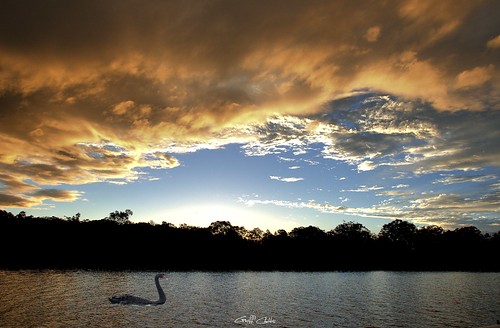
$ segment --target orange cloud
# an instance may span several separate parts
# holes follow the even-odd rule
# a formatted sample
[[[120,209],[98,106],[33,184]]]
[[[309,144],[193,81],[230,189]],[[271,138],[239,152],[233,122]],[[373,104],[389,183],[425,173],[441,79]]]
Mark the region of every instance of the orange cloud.
[[[329,100],[343,97],[357,89],[371,89],[430,102],[440,109],[484,110],[498,107],[500,88],[495,72],[498,37],[491,31],[470,34],[479,21],[496,22],[497,2],[465,1],[308,2],[275,0],[250,3],[224,0],[212,2],[61,2],[49,7],[40,2],[33,2],[28,9],[23,2],[0,3],[0,12],[7,13],[0,23],[0,143],[0,164],[9,177],[10,199],[15,203],[13,181],[22,184],[29,180],[51,186],[63,183],[76,184],[106,181],[121,183],[139,178],[135,169],[142,167],[174,167],[180,163],[165,151],[175,145],[202,144],[216,148],[224,134],[234,126],[264,121],[274,115],[312,113]],[[251,139],[247,136],[231,136],[241,141]]]
[[[462,89],[463,88],[469,88],[478,87],[482,85],[491,79],[495,70],[494,65],[489,65],[484,67],[476,67],[470,70],[464,71],[457,75],[456,82],[456,88]]]
[[[372,26],[374,27],[370,27],[367,31],[365,37],[368,42],[373,42],[377,41],[380,36],[381,32],[381,30],[380,26]]]
[[[500,48],[500,35],[497,35],[496,37],[490,40],[488,40],[487,45],[487,47],[492,48]]]
[[[410,98],[424,99],[433,103],[437,108],[447,108],[459,106],[448,94],[448,89],[445,84],[446,79],[440,71],[428,61],[418,59],[416,52],[411,51],[407,51],[400,54],[395,55],[371,65],[357,75],[350,86],[353,89],[367,87],[390,93],[392,92]]]

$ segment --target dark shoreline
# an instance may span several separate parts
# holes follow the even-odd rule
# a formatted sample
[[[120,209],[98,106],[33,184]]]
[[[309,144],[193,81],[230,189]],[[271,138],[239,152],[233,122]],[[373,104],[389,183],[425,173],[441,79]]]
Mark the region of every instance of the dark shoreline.
[[[72,219],[23,217],[16,216],[0,210],[0,269],[15,270],[86,270],[109,271],[264,271],[316,272],[337,271],[423,271],[500,272],[500,262],[496,259],[500,251],[500,234],[483,235],[474,226],[447,231],[434,226],[417,229],[410,223],[399,220],[392,221],[378,235],[374,235],[361,225],[353,222],[345,223],[328,232],[312,226],[297,228],[288,234],[282,230],[275,232],[250,232],[224,221],[216,221],[209,227],[203,228],[187,226],[177,227],[167,223],[157,225],[146,223],[121,223],[107,219],[84,222]]]

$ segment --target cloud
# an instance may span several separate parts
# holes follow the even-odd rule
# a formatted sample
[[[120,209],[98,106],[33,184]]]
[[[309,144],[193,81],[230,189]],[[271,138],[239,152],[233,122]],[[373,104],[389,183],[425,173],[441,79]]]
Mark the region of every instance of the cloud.
[[[467,198],[458,194],[446,194],[432,195],[428,197],[422,197],[413,201],[413,205],[407,210],[407,216],[413,215],[416,222],[428,223],[430,224],[439,222],[442,225],[457,225],[470,223],[476,220],[476,224],[490,224],[498,221],[497,213],[500,202],[500,195],[497,191],[483,195],[477,198]]]
[[[500,46],[500,35],[497,35],[497,36],[487,42],[487,47],[492,48],[499,48]]]
[[[368,42],[373,42],[377,41],[380,36],[381,32],[381,30],[380,26],[373,26],[369,28],[368,27],[367,33],[366,31],[365,37]]]
[[[139,169],[145,167],[156,169],[172,168],[178,166],[179,162],[175,157],[160,151],[141,152],[137,153],[110,142],[103,141],[99,143],[79,143],[71,147],[66,147],[44,158],[34,155],[25,155],[23,159],[15,159],[11,162],[0,163],[0,168],[6,173],[0,174],[0,181],[3,185],[4,193],[4,199],[13,199],[11,207],[18,207],[22,205],[29,207],[40,204],[47,199],[62,201],[73,201],[77,199],[78,192],[59,191],[50,187],[41,189],[35,185],[50,186],[62,184],[78,185],[97,182],[107,182],[121,184],[137,180],[140,174]],[[5,206],[10,205],[5,201]],[[33,182],[24,182],[28,180]]]
[[[389,220],[400,219],[409,221],[419,225],[438,225],[448,228],[473,225],[482,229],[488,230],[498,226],[498,207],[500,203],[500,194],[496,191],[477,198],[469,199],[457,194],[421,195],[406,193],[399,194],[400,198],[396,200],[385,200],[368,207],[351,207],[334,205],[327,202],[319,203],[312,200],[306,202],[302,201],[250,199],[240,198],[239,201],[247,206],[274,206],[295,209],[309,209],[322,213],[355,216],[359,217],[385,219]],[[406,198],[410,205],[405,205],[400,202],[401,198]]]
[[[32,199],[36,199],[40,200],[49,199],[56,201],[73,201],[79,198],[81,193],[77,191],[73,191],[56,189],[41,189],[34,192],[30,195]]]
[[[489,175],[483,175],[461,176],[456,176],[450,175],[446,176],[446,174],[444,177],[433,182],[435,184],[444,184],[446,185],[459,183],[474,182],[484,182],[486,181],[498,179],[497,175],[491,174],[487,174]]]
[[[284,177],[274,176],[270,176],[271,181],[272,180],[275,180],[283,182],[291,183],[300,181],[304,180],[304,178],[294,177]]]
[[[500,123],[499,112],[475,111],[441,112],[424,103],[367,93],[360,93],[354,96],[332,102],[324,107],[323,111],[304,117],[284,117],[272,120],[256,128],[250,156],[254,154],[275,154],[279,156],[302,149],[307,153],[313,149],[326,159],[341,161],[358,169],[365,167],[401,181],[394,186],[372,185],[362,185],[357,188],[340,190],[344,192],[363,193],[381,197],[381,201],[368,207],[352,208],[333,206],[314,206],[306,202],[268,201],[251,201],[252,204],[271,205],[290,208],[307,208],[325,212],[335,208],[335,213],[358,216],[390,219],[399,218],[422,224],[440,224],[451,227],[470,224],[479,225],[484,229],[488,229],[497,222],[498,186],[493,182],[497,180],[497,174],[479,173],[487,168],[497,168],[500,164],[500,158],[497,151],[500,138],[495,127]],[[445,185],[452,198],[422,193],[416,186],[426,191],[433,189],[444,190],[437,186],[432,188],[424,181],[429,181],[436,185]],[[483,184],[485,188],[464,189],[458,188],[451,189],[454,184],[467,183]],[[443,178],[436,179],[432,176],[438,172]],[[293,135],[293,142],[286,137]]]
[[[500,158],[495,150],[499,144],[495,126],[500,123],[498,112],[439,112],[426,104],[370,94],[370,93],[335,101],[324,107],[324,111],[305,117],[296,117],[286,116],[269,119],[267,123],[256,125],[247,131],[252,137],[242,146],[247,156],[308,152],[313,145],[322,147],[321,154],[324,158],[348,163],[357,167],[359,171],[373,170],[385,166],[395,166],[410,172],[425,174],[433,172],[456,170],[476,170],[484,166],[500,166]],[[356,103],[356,109],[351,108]],[[476,124],[467,124],[472,121]]]
[[[125,183],[137,180],[141,167],[172,168],[180,164],[174,154],[202,149],[216,149],[230,143],[242,143],[245,154],[253,156],[285,153],[306,154],[314,144],[323,144],[322,157],[355,165],[359,171],[376,170],[383,166],[406,166],[421,173],[451,169],[470,169],[498,163],[495,138],[487,135],[471,138],[477,131],[475,126],[459,127],[458,118],[479,120],[484,130],[495,131],[500,92],[496,71],[498,28],[498,2],[450,1],[389,1],[374,4],[362,1],[340,2],[269,1],[252,3],[229,1],[179,3],[164,1],[132,2],[91,0],[83,2],[59,2],[49,6],[39,2],[1,2],[0,7],[0,139],[0,168],[4,174],[5,194],[17,204],[18,188],[24,187],[21,198],[29,197],[30,188],[36,185],[50,186],[99,182]],[[368,89],[379,95],[392,95],[390,99],[368,97],[359,110],[341,106],[364,97]]]
[[[143,165],[150,167],[158,169],[173,168],[179,166],[180,164],[179,160],[173,156],[167,153],[158,151],[146,155],[145,158],[146,163],[147,161],[147,165]]]
[[[36,203],[25,198],[13,195],[12,194],[0,193],[0,204],[1,206],[10,207],[19,207],[21,208],[34,206]]]
[[[376,185],[374,186],[367,186],[363,185],[355,189],[343,190],[341,191],[344,192],[366,192],[379,190],[384,188]]]
[[[470,70],[464,71],[457,75],[456,88],[460,89],[465,88],[471,88],[480,86],[485,83],[491,79],[494,73],[495,69],[495,65],[489,65],[482,67],[476,67]]]
[[[23,208],[28,208],[44,204],[45,200],[57,201],[58,202],[71,202],[81,198],[82,192],[71,190],[49,189],[38,189],[32,192],[18,196],[8,193],[0,193],[0,206]]]
[[[327,214],[342,214],[346,215],[373,218],[394,219],[400,217],[403,213],[402,211],[394,207],[383,205],[379,205],[371,207],[360,207],[358,208],[334,205],[327,202],[321,203],[317,203],[316,201],[312,200],[306,202],[302,201],[272,200],[245,199],[241,198],[239,201],[249,207],[259,205],[270,206],[268,205],[296,209],[308,209]]]
[[[145,145],[133,139],[121,139],[119,144],[105,139],[84,142],[70,136],[70,127],[56,122],[50,123],[59,136],[73,140],[73,144],[61,144],[56,148],[38,143],[29,144],[29,152],[21,155],[14,150],[16,143],[7,142],[7,149],[11,147],[9,156],[3,155],[0,165],[4,173],[0,178],[11,195],[18,195],[20,191],[27,198],[34,186],[24,181],[30,180],[40,185],[79,184],[107,181],[113,183],[128,183],[140,178],[140,169],[146,167],[161,169],[173,168],[181,164],[174,155],[206,149],[220,149],[229,144],[238,143],[247,156],[277,155],[283,160],[303,161],[312,164],[316,164],[301,156],[318,149],[323,159],[344,162],[357,168],[360,172],[391,167],[404,171],[423,175],[435,172],[474,171],[486,166],[499,166],[500,158],[497,154],[499,136],[496,127],[500,122],[498,112],[475,112],[471,111],[441,112],[426,104],[368,92],[359,92],[354,95],[325,104],[321,111],[303,116],[276,115],[269,118],[263,123],[237,124],[199,139],[173,141],[169,139]],[[126,101],[107,108],[109,112],[123,106],[129,110],[117,116],[134,115],[136,109],[141,111],[141,105]],[[297,182],[304,178],[272,176],[276,181]],[[47,134],[53,134],[46,127]]]
[[[272,205],[276,206],[296,209],[299,208],[305,208],[317,210],[324,213],[333,213],[346,209],[341,206],[334,206],[327,203],[319,204],[313,200],[307,202],[299,201],[273,200],[269,200],[249,199],[240,198],[239,201],[247,206],[264,205]]]
[[[113,114],[119,115],[120,116],[125,114],[135,106],[134,101],[128,100],[129,101],[124,101],[114,106],[112,110]]]

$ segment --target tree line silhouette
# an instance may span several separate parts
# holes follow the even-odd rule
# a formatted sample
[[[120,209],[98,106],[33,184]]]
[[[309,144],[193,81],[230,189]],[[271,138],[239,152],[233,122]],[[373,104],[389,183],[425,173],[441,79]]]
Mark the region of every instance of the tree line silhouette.
[[[376,236],[360,223],[346,221],[328,232],[313,226],[295,228],[289,232],[281,229],[273,233],[256,228],[252,230],[233,225],[227,221],[215,221],[207,227],[196,227],[182,224],[178,227],[170,223],[130,223],[131,210],[113,212],[101,220],[81,220],[78,213],[71,217],[32,217],[21,211],[17,216],[0,209],[0,268],[9,269],[87,269],[110,270],[285,270],[304,271],[341,270],[443,270],[500,271],[498,256],[500,249],[500,231],[493,234],[483,234],[474,225],[449,230],[433,225],[418,228],[412,223],[398,219],[385,224]]]

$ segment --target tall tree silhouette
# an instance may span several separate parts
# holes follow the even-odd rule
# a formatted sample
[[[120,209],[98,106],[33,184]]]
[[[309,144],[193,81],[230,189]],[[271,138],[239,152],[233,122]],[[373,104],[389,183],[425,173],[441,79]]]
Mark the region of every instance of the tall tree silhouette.
[[[119,224],[129,224],[131,223],[129,219],[133,214],[133,212],[129,209],[124,210],[126,211],[115,211],[110,213],[108,217],[104,219],[107,220],[113,221]]]
[[[416,226],[409,222],[398,219],[384,225],[379,233],[379,240],[380,253],[384,255],[380,257],[380,261],[384,267],[388,267],[392,269],[397,269],[408,270],[413,269],[416,265],[415,238],[416,230]]]
[[[320,228],[313,226],[306,227],[299,227],[292,229],[289,235],[291,239],[289,251],[293,252],[294,256],[294,266],[296,269],[307,270],[321,270],[326,268],[328,264],[324,255],[328,251],[327,238],[327,234]]]
[[[371,233],[366,227],[359,223],[350,221],[348,222],[344,222],[328,232],[332,236],[336,239],[341,241],[358,242],[362,242],[370,240],[373,238]]]
[[[396,219],[384,225],[383,226],[379,234],[379,238],[386,241],[396,244],[401,247],[403,246],[411,248],[413,247],[414,240],[416,231],[416,226],[412,223],[398,219]]]

